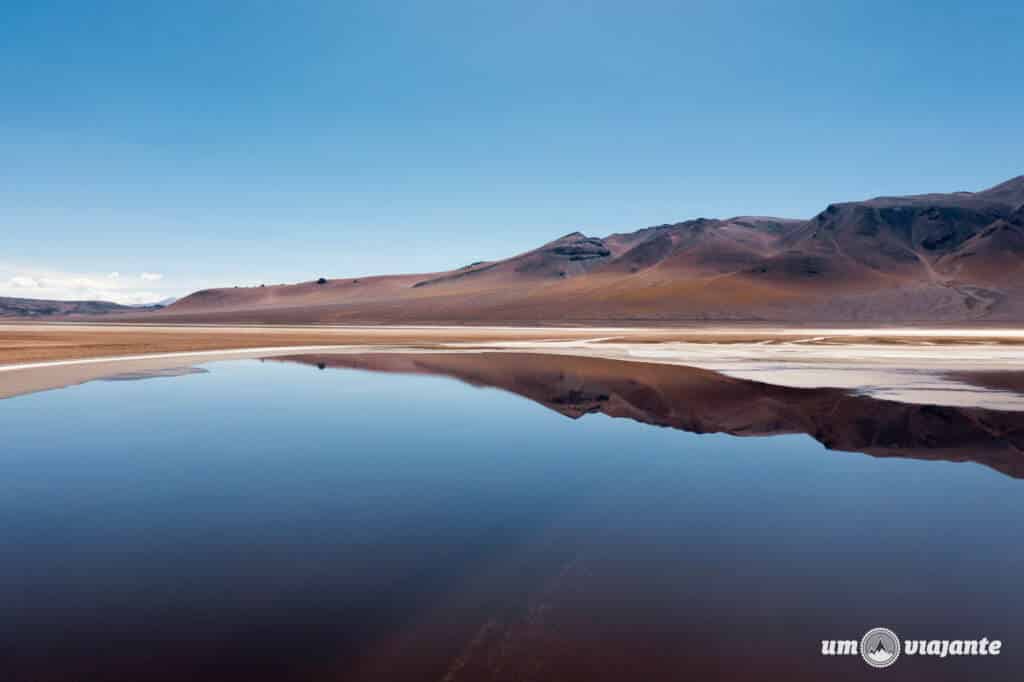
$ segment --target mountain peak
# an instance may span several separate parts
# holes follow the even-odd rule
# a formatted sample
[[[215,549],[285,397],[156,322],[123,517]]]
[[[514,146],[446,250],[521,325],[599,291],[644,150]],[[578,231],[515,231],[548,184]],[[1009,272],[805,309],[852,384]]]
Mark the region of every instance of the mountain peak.
[[[995,200],[1002,201],[1006,201],[1018,205],[1024,205],[1024,175],[1020,175],[976,194]]]
[[[810,221],[746,215],[727,219],[699,218],[597,238],[576,230],[538,247],[506,258],[444,272],[376,277],[323,286],[297,285],[238,290],[224,289],[193,295],[154,315],[162,319],[349,323],[526,322],[669,321],[718,319],[828,321],[863,320],[908,321],[1024,320],[1024,175],[983,191],[894,196],[831,204]]]
[[[583,239],[587,237],[583,232],[579,231],[574,231],[564,235],[555,240],[555,242],[559,242],[565,240],[570,240]]]

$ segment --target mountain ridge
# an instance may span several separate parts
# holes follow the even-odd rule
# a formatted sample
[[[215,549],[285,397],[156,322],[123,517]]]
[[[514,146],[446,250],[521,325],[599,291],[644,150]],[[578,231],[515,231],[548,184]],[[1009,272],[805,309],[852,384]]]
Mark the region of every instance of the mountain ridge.
[[[0,318],[12,317],[17,318],[48,318],[60,316],[99,315],[111,315],[119,313],[129,313],[145,311],[149,312],[161,309],[166,306],[163,302],[149,305],[129,305],[99,300],[75,300],[71,301],[12,297],[0,297]]]
[[[693,219],[596,237],[578,230],[514,256],[441,272],[320,280],[287,285],[205,290],[188,295],[155,315],[165,321],[203,321],[317,323],[505,323],[666,322],[703,320],[810,321],[1024,321],[1024,178],[1023,174],[982,191],[890,196],[831,204],[809,220],[756,216]]]

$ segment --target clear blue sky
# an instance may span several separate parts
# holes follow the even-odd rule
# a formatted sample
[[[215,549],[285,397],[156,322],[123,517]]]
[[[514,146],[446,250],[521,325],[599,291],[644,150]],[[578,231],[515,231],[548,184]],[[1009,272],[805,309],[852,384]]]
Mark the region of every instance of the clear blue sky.
[[[0,21],[0,216],[5,241],[0,260],[0,295],[92,291],[134,301],[205,286],[442,269],[525,250],[574,229],[598,235],[700,216],[763,214],[809,217],[832,201],[886,194],[983,188],[1024,172],[1024,79],[1021,55],[1024,3],[1018,2],[411,2],[210,2],[34,2],[5,2]]]

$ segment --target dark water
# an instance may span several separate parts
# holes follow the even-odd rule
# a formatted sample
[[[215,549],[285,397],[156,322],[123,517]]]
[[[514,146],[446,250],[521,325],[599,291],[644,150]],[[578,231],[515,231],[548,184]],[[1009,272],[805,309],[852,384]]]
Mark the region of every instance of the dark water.
[[[699,372],[646,374],[643,368],[523,357],[514,362],[299,358],[296,362],[243,361],[208,365],[209,373],[142,381],[97,382],[0,402],[0,681],[174,680],[904,680],[1014,680],[1024,664],[1024,481],[1017,478],[1019,415],[900,406],[830,393],[780,392]],[[821,639],[856,639],[872,626],[888,626],[905,638],[1002,639],[1000,657],[929,659],[903,656],[887,671],[870,670],[859,657],[821,657]],[[759,437],[690,433],[683,429],[785,434]],[[333,363],[419,373],[415,375],[335,369]],[[829,451],[820,442],[872,453]]]

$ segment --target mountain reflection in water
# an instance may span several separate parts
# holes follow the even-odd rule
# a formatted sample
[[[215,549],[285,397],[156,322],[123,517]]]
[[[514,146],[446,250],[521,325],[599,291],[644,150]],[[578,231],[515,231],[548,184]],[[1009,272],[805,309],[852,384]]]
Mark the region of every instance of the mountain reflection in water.
[[[18,396],[0,403],[0,520],[0,682],[337,682],[539,682],[904,680],[915,682],[1017,679],[1024,664],[1024,550],[1015,521],[1024,516],[1019,477],[1020,414],[893,403],[837,391],[781,388],[682,367],[566,356],[492,352],[298,356],[287,362],[244,360],[204,364],[210,373],[142,381],[94,381]],[[857,639],[879,625],[906,639],[989,638],[1006,642],[1001,656],[936,658],[902,654],[891,672],[873,670],[858,656],[822,656],[822,639]],[[884,456],[828,454],[804,433],[832,447]],[[120,379],[154,376],[142,367],[120,365]],[[570,419],[596,412],[630,419]],[[980,462],[986,467],[913,458]]]
[[[449,376],[476,386],[499,388],[524,397],[574,419],[594,413],[697,433],[726,433],[739,436],[807,434],[833,450],[860,452],[874,456],[980,463],[1013,478],[1024,478],[1024,413],[887,401],[832,388],[790,388],[730,377],[714,372],[689,367],[566,355],[493,352],[471,353],[421,353],[321,354],[278,357],[273,359],[328,368],[358,369],[382,372]]]

